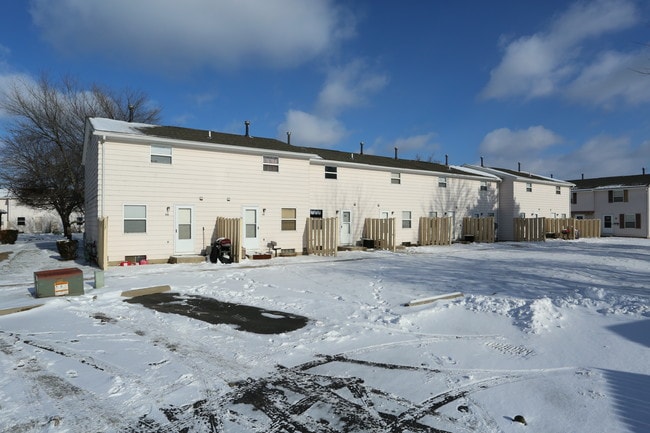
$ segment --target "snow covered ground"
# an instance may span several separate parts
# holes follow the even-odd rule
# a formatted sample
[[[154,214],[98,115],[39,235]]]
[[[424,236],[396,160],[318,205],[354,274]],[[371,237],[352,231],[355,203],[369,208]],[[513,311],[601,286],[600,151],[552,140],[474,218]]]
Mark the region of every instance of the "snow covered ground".
[[[111,268],[104,273],[105,287],[94,288],[94,269],[83,262],[59,262],[53,237],[21,235],[16,245],[0,245],[0,253],[11,252],[0,264],[0,309],[45,304],[37,308],[0,317],[0,432],[469,432],[650,432],[650,240],[610,238],[536,243],[463,244],[449,246],[409,248],[396,252],[345,252],[334,258],[302,257],[250,261],[229,265],[205,263]],[[153,310],[120,295],[124,290],[170,284],[179,304],[201,297],[262,308],[265,320],[281,320],[283,313],[309,318],[306,326],[281,334],[247,332],[236,327]],[[76,266],[84,271],[85,296],[34,299],[33,271]],[[464,296],[411,307],[403,306],[410,301],[458,291]],[[520,414],[528,425],[513,421]]]

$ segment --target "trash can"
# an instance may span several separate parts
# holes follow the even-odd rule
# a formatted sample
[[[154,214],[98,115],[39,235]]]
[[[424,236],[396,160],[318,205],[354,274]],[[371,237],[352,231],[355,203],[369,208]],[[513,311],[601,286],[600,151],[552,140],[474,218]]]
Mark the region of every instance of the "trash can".
[[[57,296],[80,295],[84,295],[83,278],[83,274],[81,270],[77,268],[63,268],[65,269],[48,270],[44,271],[34,272],[34,280],[36,297],[50,297]]]
[[[231,244],[231,240],[227,238],[217,238],[213,244],[210,253],[210,261],[213,263],[217,263],[217,261],[226,264],[232,263],[233,259],[232,257]]]

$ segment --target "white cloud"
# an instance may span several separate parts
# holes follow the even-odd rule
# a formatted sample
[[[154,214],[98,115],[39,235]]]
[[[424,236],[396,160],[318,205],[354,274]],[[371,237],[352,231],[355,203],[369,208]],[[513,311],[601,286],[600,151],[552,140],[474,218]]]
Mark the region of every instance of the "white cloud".
[[[282,137],[287,131],[291,131],[291,136],[292,144],[310,147],[331,147],[340,141],[347,133],[346,129],[341,122],[334,118],[320,117],[312,114],[297,110],[289,110],[286,115],[286,121],[278,128],[278,132]]]
[[[635,25],[639,20],[634,3],[629,0],[599,0],[590,2],[577,2],[552,22],[547,31],[537,33],[530,36],[523,36],[507,44],[501,63],[491,71],[489,81],[480,94],[484,99],[515,97],[533,98],[548,96],[558,92],[579,75],[583,65],[591,63],[593,59],[584,57],[582,46],[590,39],[599,37],[606,33],[619,31]]]
[[[633,53],[622,53],[610,51],[602,53],[591,64],[587,65],[567,88],[567,96],[573,100],[593,103],[597,105],[607,107],[619,100],[631,105],[650,101],[650,77],[639,72],[647,70],[648,58],[648,52],[643,49]]]
[[[385,75],[377,73],[371,71],[367,64],[361,60],[355,60],[347,64],[339,67],[333,68],[329,71],[325,84],[319,94],[316,111],[322,114],[335,115],[346,109],[365,104],[367,101],[368,96],[384,88],[388,81],[388,79]]]
[[[635,146],[627,136],[612,136],[604,134],[592,137],[576,148],[568,146],[556,149],[550,154],[544,150],[563,142],[560,137],[542,127],[534,127],[526,130],[512,132],[506,129],[497,130],[487,134],[481,145],[481,151],[484,152],[486,166],[517,169],[520,162],[522,171],[535,173],[562,179],[579,179],[582,173],[587,177],[616,176],[630,174],[640,174],[644,163],[650,160],[650,140]]]
[[[289,110],[286,114],[285,122],[278,127],[278,137],[284,137],[287,131],[291,131],[292,143],[303,146],[334,147],[348,132],[339,117],[345,110],[366,104],[372,95],[384,88],[389,80],[385,75],[371,71],[367,64],[361,60],[355,60],[347,64],[330,69],[315,104],[315,110],[311,113],[298,110]]]
[[[31,12],[34,23],[41,31],[44,38],[60,52],[72,54],[85,53],[148,65],[179,69],[190,69],[206,65],[215,68],[226,68],[254,66],[292,67],[309,60],[331,48],[336,41],[353,33],[353,22],[330,0],[279,0],[269,1],[247,0],[118,0],[91,2],[84,0],[63,0],[52,3],[48,0],[34,0],[31,5]]]
[[[546,149],[562,142],[562,137],[547,129],[542,126],[533,126],[523,130],[511,130],[507,128],[502,128],[492,131],[485,136],[479,147],[480,150],[484,156],[499,157],[502,155],[508,155],[508,157],[517,157],[534,153],[538,153]]]
[[[380,137],[371,144],[364,147],[364,153],[377,155],[390,156],[394,156],[394,148],[398,147],[398,154],[399,158],[408,159],[419,159],[425,161],[436,161],[441,159],[436,156],[436,152],[440,150],[440,144],[435,141],[438,135],[435,133],[431,132],[405,137],[400,137],[392,141],[388,141]]]

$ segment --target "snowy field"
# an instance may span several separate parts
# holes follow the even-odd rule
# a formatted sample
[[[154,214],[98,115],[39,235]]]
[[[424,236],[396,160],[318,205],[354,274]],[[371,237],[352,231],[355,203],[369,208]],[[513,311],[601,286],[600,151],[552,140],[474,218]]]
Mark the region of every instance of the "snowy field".
[[[645,433],[650,432],[650,240],[610,238],[536,243],[463,244],[449,246],[410,248],[396,252],[345,252],[334,258],[302,257],[250,261],[229,265],[207,263],[113,267],[104,272],[105,287],[95,289],[94,270],[82,261],[59,262],[53,238],[21,235],[16,245],[0,245],[0,253],[12,252],[0,264],[0,309],[45,304],[37,308],[0,317],[0,432],[15,432],[571,432]],[[171,303],[193,309],[191,300],[206,299],[257,307],[266,321],[282,320],[284,313],[308,318],[297,329],[277,334],[250,331],[233,325],[157,311],[121,296],[122,291],[168,284],[177,295]],[[75,266],[84,271],[85,296],[34,299],[33,271]],[[405,306],[409,301],[460,291],[464,296],[417,306]],[[525,418],[527,425],[514,421],[517,415]]]

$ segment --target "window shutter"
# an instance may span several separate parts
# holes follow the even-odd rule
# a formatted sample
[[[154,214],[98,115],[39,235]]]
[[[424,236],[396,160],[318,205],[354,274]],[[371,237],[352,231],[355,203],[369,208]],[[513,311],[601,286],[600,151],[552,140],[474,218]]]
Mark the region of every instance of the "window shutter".
[[[625,216],[624,214],[620,214],[619,217],[619,227],[620,229],[624,229],[625,227]]]
[[[641,228],[641,215],[642,214],[638,213],[634,216],[636,216],[636,228],[639,229]]]
[[[628,190],[624,190],[624,202],[628,202]]]
[[[613,192],[614,191],[610,190],[608,192],[608,202],[611,203],[613,202]]]

